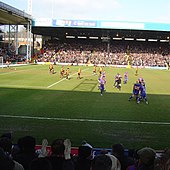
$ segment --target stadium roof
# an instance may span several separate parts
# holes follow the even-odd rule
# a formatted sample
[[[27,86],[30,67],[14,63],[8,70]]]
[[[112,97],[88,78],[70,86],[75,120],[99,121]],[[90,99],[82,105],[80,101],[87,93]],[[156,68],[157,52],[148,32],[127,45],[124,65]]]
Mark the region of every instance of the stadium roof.
[[[153,23],[139,22],[113,21],[91,20],[67,20],[63,19],[47,18],[37,18],[33,20],[32,25],[32,31],[34,34],[38,34],[46,36],[50,36],[55,37],[60,39],[66,37],[66,36],[73,37],[78,37],[82,36],[85,38],[93,37],[97,37],[102,38],[100,37],[118,38],[125,39],[129,38],[134,39],[154,39],[158,40],[165,39],[170,36],[170,24],[168,23]]]
[[[169,39],[170,35],[170,32],[164,31],[156,31],[138,30],[119,29],[106,29],[88,28],[80,28],[62,27],[36,27],[33,26],[32,28],[32,32],[35,34],[46,36],[57,37],[55,38],[61,39],[65,38],[67,36],[71,36],[76,37],[80,36],[89,38],[90,37],[101,37],[120,38],[125,39],[125,38],[144,39],[148,39],[165,40]]]
[[[55,37],[59,39],[63,39],[67,36],[73,36],[77,37],[80,36],[89,38],[90,37],[102,37],[119,38],[126,39],[124,38],[144,39],[153,39],[162,40],[160,39],[166,40],[169,36],[170,38],[170,31],[159,31],[143,30],[127,29],[123,29],[93,28],[65,27],[45,26],[33,26],[32,29],[32,33],[45,36],[50,36]],[[25,25],[29,22],[27,21],[32,21],[32,16],[22,11],[13,7],[2,2],[0,2],[0,25],[10,25],[8,24],[15,25]]]
[[[13,7],[2,2],[0,2],[0,25],[24,25],[28,23],[28,21],[32,20],[31,15],[28,14],[23,11],[20,10]]]

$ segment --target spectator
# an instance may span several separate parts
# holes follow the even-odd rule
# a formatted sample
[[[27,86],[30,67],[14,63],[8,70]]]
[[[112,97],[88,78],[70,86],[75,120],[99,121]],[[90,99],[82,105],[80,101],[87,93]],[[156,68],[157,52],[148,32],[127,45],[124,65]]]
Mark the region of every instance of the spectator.
[[[29,166],[29,170],[52,170],[52,166],[49,160],[46,159],[41,157],[42,158],[37,158],[32,161],[31,162]]]
[[[170,149],[167,149],[163,152],[165,153],[162,153],[157,159],[156,157],[155,163],[154,170],[170,170]]]
[[[78,152],[78,156],[75,156],[74,159],[75,166],[75,170],[90,170],[91,166],[92,158],[92,149],[91,145],[87,144],[89,143],[84,143],[83,146],[79,146]]]
[[[114,156],[109,154],[105,154],[109,157],[110,157],[111,161],[112,161],[112,165],[111,170],[121,170],[121,166],[120,161]]]
[[[6,137],[2,137],[1,136],[0,141],[1,154],[0,159],[1,157],[0,162],[0,170],[3,170],[4,167],[4,170],[7,170],[12,168],[12,170],[24,170],[23,166],[14,160],[12,159],[11,155],[12,143],[10,139],[11,138]]]
[[[127,170],[154,170],[154,164],[156,153],[153,149],[148,147],[145,147],[137,151],[138,159],[134,165],[128,167]]]
[[[52,142],[51,149],[52,153],[51,154],[49,157],[47,155],[46,160],[47,158],[50,162],[52,166],[52,170],[74,170],[74,166],[70,156],[71,148],[71,143],[69,139],[64,140],[62,139],[56,139]]]
[[[130,157],[125,155],[124,152],[124,148],[122,144],[116,144],[112,145],[112,155],[114,155],[120,162],[121,166],[121,170],[126,170],[127,167],[134,164],[134,160]]]
[[[7,156],[2,148],[0,148],[0,170],[14,170],[14,162]]]
[[[16,161],[23,165],[24,169],[27,170],[29,169],[29,165],[32,160],[38,157],[38,156],[35,152],[35,147],[36,141],[34,137],[30,136],[27,136],[23,137],[18,140],[19,152],[17,153],[13,156]]]
[[[96,156],[93,161],[92,166],[92,170],[121,170],[121,166],[119,161],[115,156],[108,154],[100,154]]]

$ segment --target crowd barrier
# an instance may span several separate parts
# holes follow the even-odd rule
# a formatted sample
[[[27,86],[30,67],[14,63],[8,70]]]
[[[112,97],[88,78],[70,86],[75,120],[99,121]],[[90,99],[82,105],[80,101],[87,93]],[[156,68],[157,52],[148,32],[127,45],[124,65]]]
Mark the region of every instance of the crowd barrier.
[[[22,66],[31,64],[32,65],[37,65],[35,64],[42,65],[48,65],[50,64],[59,65],[63,66],[62,65],[66,66],[70,65],[77,66],[93,66],[93,64],[89,64],[77,63],[79,64],[75,63],[61,63],[47,62],[43,62],[31,63],[19,62],[15,62],[17,63],[12,63],[11,62],[10,67]],[[127,65],[111,65],[105,64],[107,65],[101,64],[96,65],[99,66],[108,67],[123,68],[135,68],[136,70],[136,66],[130,66],[130,67]],[[167,70],[170,68],[166,67],[162,67],[154,66],[156,67],[146,66],[138,66],[139,69],[145,68],[148,69],[163,70]],[[1,65],[0,64],[0,68],[2,67],[4,68],[8,66],[5,64]]]
[[[92,151],[94,156],[95,156],[101,153],[101,151],[105,151],[109,153],[107,154],[111,154],[111,150],[113,149],[110,148],[93,148]],[[124,155],[128,156],[132,156],[133,155],[133,151],[135,150],[129,149],[124,149]],[[71,155],[75,156],[78,155],[78,147],[72,147],[71,150]],[[162,150],[156,150],[156,153],[158,157],[165,151]],[[40,145],[36,145],[35,147],[35,151],[36,149],[37,151],[41,149],[42,146]],[[50,156],[51,152],[51,146],[47,146],[47,148],[46,148]]]

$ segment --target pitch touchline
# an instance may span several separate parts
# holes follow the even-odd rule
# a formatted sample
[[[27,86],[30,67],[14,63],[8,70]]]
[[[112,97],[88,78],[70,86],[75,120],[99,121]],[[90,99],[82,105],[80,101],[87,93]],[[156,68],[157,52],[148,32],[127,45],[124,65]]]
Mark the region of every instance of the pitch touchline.
[[[170,122],[146,122],[142,121],[144,122],[140,121],[125,121],[109,120],[105,120],[89,119],[74,119],[64,118],[60,118],[44,117],[38,117],[26,116],[22,116],[6,115],[0,115],[0,117],[5,118],[12,118],[27,119],[45,120],[51,120],[66,121],[70,121],[85,122],[96,122],[111,123],[117,123],[132,124],[143,124],[158,125],[170,125]]]
[[[49,88],[67,79],[65,78],[64,78],[46,87]],[[68,77],[71,77],[77,74],[77,72],[73,74]],[[85,68],[87,69],[82,70],[82,72],[88,70],[90,68]]]

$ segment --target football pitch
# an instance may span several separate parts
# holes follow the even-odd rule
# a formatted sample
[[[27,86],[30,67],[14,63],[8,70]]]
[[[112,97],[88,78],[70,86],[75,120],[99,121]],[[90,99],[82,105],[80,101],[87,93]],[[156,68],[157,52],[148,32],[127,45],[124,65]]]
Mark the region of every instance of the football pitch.
[[[61,66],[54,65],[55,74],[49,74],[48,65],[30,65],[26,66],[12,67],[10,69],[4,68],[0,70],[0,134],[8,132],[12,133],[14,143],[20,137],[27,135],[35,136],[37,144],[41,144],[42,138],[47,138],[50,144],[54,138],[70,138],[72,142],[72,146],[79,146],[82,140],[86,140],[95,147],[106,148],[110,148],[112,144],[118,143],[122,143],[126,148],[137,149],[145,146],[149,146],[155,149],[163,149],[170,146],[170,70],[164,70],[139,69],[138,76],[135,76],[135,69],[122,68],[104,67],[106,74],[106,90],[101,97],[98,88],[98,75],[92,75],[93,67],[83,66],[70,66],[70,79],[60,78],[60,70]],[[137,105],[134,98],[129,103],[128,99],[131,94],[133,84],[139,77],[143,77],[146,83],[146,90],[149,103],[148,105],[143,102]],[[128,71],[128,84],[122,84],[121,91],[113,87],[114,77],[119,72],[123,77],[124,71]],[[81,79],[77,79],[77,72],[79,67],[82,69]]]

